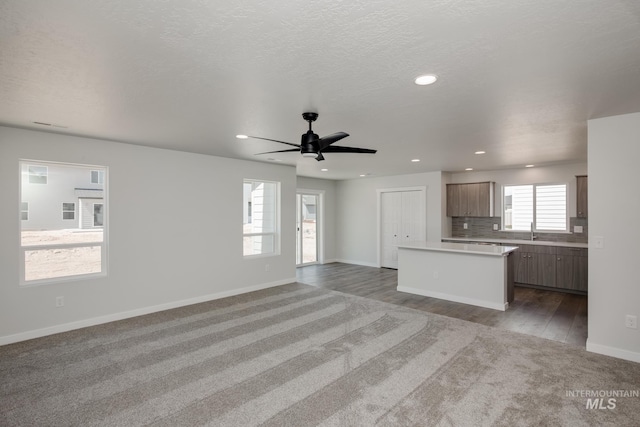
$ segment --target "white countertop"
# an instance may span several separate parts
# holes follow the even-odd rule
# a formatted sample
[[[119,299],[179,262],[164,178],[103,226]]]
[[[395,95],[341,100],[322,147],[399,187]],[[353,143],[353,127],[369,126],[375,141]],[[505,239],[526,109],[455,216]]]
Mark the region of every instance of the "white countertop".
[[[484,242],[495,243],[503,245],[531,245],[554,246],[561,247],[584,248],[588,248],[588,244],[586,243],[556,242],[552,241],[532,240],[534,241],[529,240],[505,239],[469,238],[452,238],[447,237],[442,239],[445,240],[455,242]]]
[[[498,246],[474,244],[469,244],[450,242],[412,242],[409,243],[398,245],[398,248],[422,250],[429,251],[452,252],[497,256],[505,256],[519,248],[515,246]]]

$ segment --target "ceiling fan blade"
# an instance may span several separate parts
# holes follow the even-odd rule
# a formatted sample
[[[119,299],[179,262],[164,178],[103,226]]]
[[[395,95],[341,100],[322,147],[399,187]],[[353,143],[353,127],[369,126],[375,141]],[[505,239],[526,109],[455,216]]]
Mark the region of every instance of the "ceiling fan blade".
[[[344,138],[349,136],[350,135],[344,132],[339,132],[320,138],[318,141],[319,150],[322,150],[328,147],[332,144]]]
[[[260,139],[284,144],[297,147],[300,147],[300,145],[298,144],[291,143],[278,140],[271,139],[267,138],[252,136],[248,136],[248,138]]]
[[[317,161],[321,161],[325,160],[324,155],[323,157],[322,152],[318,152],[318,154],[316,158]]]
[[[373,154],[378,151],[373,149],[357,148],[353,147],[335,146],[331,146],[324,149],[322,151],[327,153],[331,152],[340,153],[366,153]]]
[[[257,153],[254,155],[269,154],[274,153],[293,152],[298,152],[301,150],[297,148],[294,149],[292,149],[273,151],[267,152]]]

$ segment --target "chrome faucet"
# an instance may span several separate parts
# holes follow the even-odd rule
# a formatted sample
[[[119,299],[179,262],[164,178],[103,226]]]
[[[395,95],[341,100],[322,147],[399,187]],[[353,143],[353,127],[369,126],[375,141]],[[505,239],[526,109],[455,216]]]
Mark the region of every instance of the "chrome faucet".
[[[530,227],[531,233],[530,240],[532,241],[536,239],[537,237],[534,233],[534,226],[532,221]]]

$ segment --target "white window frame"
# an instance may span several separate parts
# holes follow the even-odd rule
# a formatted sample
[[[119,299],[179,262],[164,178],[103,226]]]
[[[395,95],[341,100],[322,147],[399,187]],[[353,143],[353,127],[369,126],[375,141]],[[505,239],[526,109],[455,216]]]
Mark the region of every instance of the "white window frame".
[[[64,221],[71,220],[75,220],[76,218],[76,203],[74,202],[62,202],[62,218]],[[65,218],[65,213],[72,213],[74,217],[70,218]],[[73,210],[65,209],[65,205],[73,205]]]
[[[245,233],[243,228],[242,243],[243,241],[243,257],[247,259],[265,257],[271,257],[280,255],[281,239],[280,226],[281,204],[281,183],[277,181],[273,181],[262,179],[247,179],[249,178],[243,180],[242,184],[243,198],[243,204],[245,203],[244,194],[244,184],[263,183],[275,184],[275,199],[274,204],[275,212],[273,214],[275,220],[274,231],[270,232],[259,232]],[[274,251],[256,254],[244,254],[244,241],[245,237],[253,237],[255,236],[271,236],[273,240],[273,250]],[[251,205],[252,217],[255,213],[255,206]]]
[[[104,277],[108,276],[108,167],[93,165],[91,166],[78,164],[33,160],[35,159],[28,160],[20,159],[19,200],[19,204],[20,212],[22,212],[22,185],[25,178],[30,185],[29,178],[28,167],[34,163],[41,165],[45,164],[85,168],[100,168],[104,170],[103,198],[103,209],[103,237],[101,242],[72,243],[66,244],[32,245],[23,246],[21,237],[19,246],[20,250],[19,277],[19,283],[20,287],[29,287],[38,286],[82,280]],[[30,251],[60,249],[68,249],[84,247],[94,247],[101,246],[101,272],[72,275],[54,277],[41,279],[25,280],[25,252]],[[27,175],[22,173],[22,165],[27,165]],[[22,232],[22,219],[19,223],[20,236]]]
[[[532,202],[533,208],[532,213],[533,231],[548,233],[569,233],[569,224],[570,220],[569,215],[569,184],[565,182],[554,182],[550,183],[527,183],[502,185],[502,209],[501,213],[502,219],[502,230],[509,232],[519,232],[519,233],[532,231],[529,229],[506,229],[505,200],[507,187],[528,186],[532,186]],[[556,186],[562,184],[565,188],[565,214],[564,229],[560,230],[556,229],[546,229],[538,228],[537,223],[537,207],[536,194],[538,187],[551,186]]]

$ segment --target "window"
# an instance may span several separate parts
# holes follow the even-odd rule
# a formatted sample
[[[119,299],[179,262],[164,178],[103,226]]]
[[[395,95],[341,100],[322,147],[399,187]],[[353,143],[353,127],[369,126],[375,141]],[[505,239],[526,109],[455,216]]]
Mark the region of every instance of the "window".
[[[279,183],[274,182],[251,180],[244,180],[243,191],[243,256],[275,254],[279,251]]]
[[[21,230],[20,251],[21,255],[20,270],[20,285],[32,285],[55,282],[83,277],[102,276],[106,274],[107,263],[106,228],[108,224],[107,217],[106,184],[106,168],[93,166],[30,161],[20,163],[20,194]],[[86,188],[87,174],[95,170],[100,171],[104,182],[89,192]],[[49,181],[47,187],[32,185],[34,176],[42,178],[38,183],[47,183],[47,176],[56,177]]]
[[[503,204],[503,221],[505,230],[522,231],[530,231],[533,225],[533,230],[557,232],[567,231],[567,184],[533,184],[531,185],[516,185],[504,187]]]
[[[28,177],[29,175],[28,182],[31,184],[47,184],[48,176],[48,167],[46,166],[29,165],[28,168]]]
[[[21,202],[20,206],[21,220],[25,220],[25,221],[29,219],[29,206],[28,202]]]
[[[91,178],[90,180],[92,184],[103,184],[104,182],[104,171],[98,170],[93,170],[90,172]]]
[[[63,220],[74,220],[75,218],[75,203],[62,203],[62,210]]]

